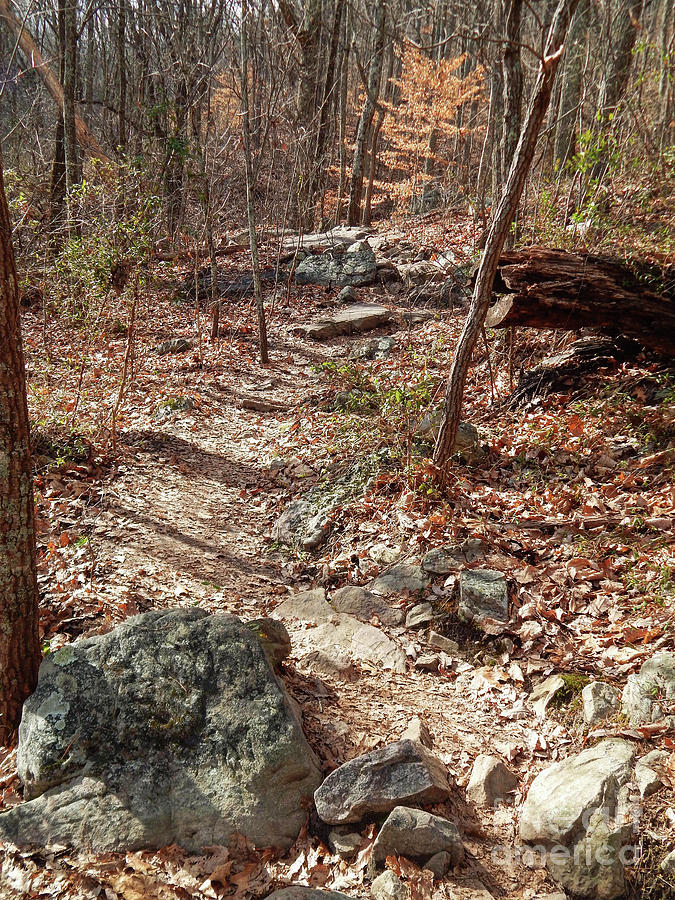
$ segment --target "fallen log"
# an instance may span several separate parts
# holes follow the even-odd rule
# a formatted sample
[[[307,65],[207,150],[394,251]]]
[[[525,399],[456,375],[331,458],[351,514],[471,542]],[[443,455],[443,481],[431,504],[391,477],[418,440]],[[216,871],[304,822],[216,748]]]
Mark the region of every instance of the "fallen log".
[[[521,325],[537,328],[557,328],[576,330],[585,327],[596,327],[615,336],[624,335],[635,338],[644,346],[663,354],[675,356],[675,307],[674,270],[664,271],[637,262],[629,266],[606,257],[533,247],[526,250],[502,253],[492,291],[500,297],[489,311],[486,321],[487,327],[498,328]]]

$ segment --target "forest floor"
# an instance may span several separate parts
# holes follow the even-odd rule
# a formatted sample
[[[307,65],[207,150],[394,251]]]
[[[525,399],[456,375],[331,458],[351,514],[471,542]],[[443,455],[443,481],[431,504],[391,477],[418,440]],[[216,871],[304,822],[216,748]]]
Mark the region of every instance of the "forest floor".
[[[519,331],[510,364],[506,340],[490,334],[490,350],[479,349],[466,394],[464,418],[479,427],[486,453],[480,464],[456,463],[445,491],[435,488],[426,448],[414,443],[415,425],[439,395],[465,312],[434,309],[428,321],[411,328],[400,317],[403,300],[382,286],[359,289],[359,298],[385,303],[396,313],[387,331],[397,343],[385,360],[350,362],[351,350],[373,334],[314,343],[293,330],[332,307],[336,291],[304,286],[268,292],[270,365],[257,363],[255,312],[248,299],[223,310],[220,340],[210,342],[208,316],[176,287],[185,271],[179,262],[154,265],[149,285],[141,289],[133,346],[127,341],[124,310],[109,311],[86,329],[64,316],[28,308],[23,318],[36,461],[42,634],[45,651],[105,631],[132,615],[151,609],[194,605],[251,619],[272,614],[280,601],[298,589],[364,584],[381,571],[383,546],[401,561],[417,562],[432,547],[478,537],[487,549],[482,564],[507,574],[516,613],[512,630],[504,640],[460,641],[465,671],[423,672],[411,663],[424,641],[404,628],[384,630],[412,654],[409,672],[398,675],[357,664],[350,679],[313,674],[295,652],[283,668],[283,679],[302,709],[304,729],[326,770],[401,735],[412,718],[419,716],[460,787],[466,785],[473,761],[480,752],[500,753],[522,780],[514,805],[482,813],[465,804],[459,792],[444,812],[460,823],[468,862],[439,889],[419,870],[405,870],[414,897],[470,897],[480,884],[495,897],[526,898],[555,889],[544,870],[530,869],[517,853],[517,803],[539,770],[589,740],[577,699],[542,720],[525,701],[533,683],[553,671],[622,683],[657,649],[675,649],[675,489],[673,485],[675,371],[658,358],[644,355],[588,373],[563,389],[513,407],[506,404],[512,375],[575,339],[568,333]],[[197,858],[172,847],[158,852],[77,856],[69,852],[5,854],[2,871],[10,896],[145,898],[263,896],[275,885],[297,882],[362,894],[365,863],[347,864],[329,851],[315,821],[282,859],[241,846],[224,871],[225,850],[211,847]],[[371,479],[364,498],[339,510],[326,544],[312,555],[275,545],[270,532],[284,505],[320,480],[335,462],[365,467]],[[471,257],[469,226],[428,220],[409,239]],[[657,729],[630,729],[618,719],[602,731],[636,740],[644,752],[657,747],[675,750],[675,737]],[[13,748],[6,748],[0,767],[0,809],[21,801]],[[661,833],[672,794],[664,790],[647,801],[643,819]],[[451,575],[430,590],[436,607],[451,606],[456,579]],[[188,338],[193,346],[180,354],[157,355],[152,348],[174,337]],[[114,450],[110,422],[130,348],[134,358],[118,405]],[[228,274],[247,271],[245,252],[222,263]],[[632,875],[637,897],[649,877],[645,863]],[[302,647],[302,625],[289,626],[294,647]],[[335,395],[346,390],[352,401],[336,409]]]

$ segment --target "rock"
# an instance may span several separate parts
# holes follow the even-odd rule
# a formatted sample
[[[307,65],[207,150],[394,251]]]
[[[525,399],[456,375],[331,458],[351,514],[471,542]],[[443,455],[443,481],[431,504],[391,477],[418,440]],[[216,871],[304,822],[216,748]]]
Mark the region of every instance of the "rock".
[[[396,346],[396,339],[390,336],[383,336],[371,340],[357,348],[350,356],[351,359],[357,360],[368,361],[386,358]]]
[[[535,687],[529,696],[528,700],[539,716],[544,717],[550,705],[559,692],[565,687],[565,682],[561,675],[553,674]]]
[[[456,826],[446,819],[418,809],[412,809],[401,805],[396,806],[385,821],[373,845],[372,857],[375,862],[381,862],[391,855],[400,855],[413,860],[427,860],[439,852],[446,852],[450,855],[451,865],[458,865],[464,858],[464,848]]]
[[[0,840],[20,845],[63,845],[97,851],[124,851],[177,843],[191,851],[216,843],[225,845],[236,831],[260,846],[290,847],[305,820],[304,803],[321,781],[320,769],[304,737],[281,683],[277,680],[253,631],[231,615],[211,615],[194,608],[138,615],[107,634],[86,639],[57,651],[42,662],[37,690],[25,703],[19,736],[18,769],[28,801],[0,814]]]
[[[377,900],[406,900],[407,896],[406,887],[397,875],[392,870],[387,870],[374,879],[372,883],[370,893]]]
[[[347,286],[361,286],[373,284],[376,280],[377,268],[373,251],[368,247],[355,252],[345,253],[334,253],[328,250],[320,255],[311,255],[304,258],[297,266],[295,272],[295,281],[299,284],[332,285]]]
[[[332,518],[332,507],[314,504],[310,498],[294,500],[286,507],[272,529],[272,536],[275,541],[289,545],[299,545],[306,550],[316,549],[321,546],[329,534]]]
[[[359,469],[353,469],[338,477],[325,481],[311,488],[300,498],[291,502],[284,510],[272,529],[272,537],[275,541],[292,546],[299,546],[306,550],[316,549],[324,542],[331,530],[333,519],[337,510],[347,505],[355,496],[366,488],[367,480]]]
[[[293,885],[277,890],[268,895],[267,900],[353,900],[347,895],[339,892],[331,891],[324,891],[301,885]]]
[[[161,343],[154,348],[154,352],[158,355],[164,355],[181,353],[191,349],[192,343],[188,339],[182,338],[172,338]]]
[[[469,564],[484,558],[485,554],[483,542],[479,539],[469,539],[458,545],[446,545],[428,551],[422,561],[422,569],[426,572],[433,575],[446,575],[456,571],[464,565]]]
[[[343,833],[334,829],[329,832],[328,837],[329,847],[334,854],[346,859],[354,857],[358,851],[363,841],[361,835],[357,832],[351,832]]]
[[[419,628],[434,620],[434,613],[433,608],[429,602],[424,602],[415,605],[406,615],[406,627],[411,628]]]
[[[354,303],[357,301],[357,293],[353,287],[348,285],[341,289],[336,297],[336,304],[343,305]]]
[[[664,765],[669,756],[668,751],[654,750],[639,759],[636,765],[634,775],[641,797],[645,798],[655,793],[663,785],[663,781],[660,771],[661,766]]]
[[[547,848],[547,867],[557,882],[567,891],[576,896],[609,900],[621,896],[625,889],[623,866],[619,853],[621,847],[630,837],[632,825],[627,819],[628,812],[625,793],[620,790],[630,780],[635,749],[628,741],[607,738],[596,746],[545,769],[533,781],[522,809],[520,831],[523,840]]]
[[[160,420],[181,412],[185,412],[193,409],[195,405],[194,398],[186,396],[181,397],[168,398],[159,402],[155,410],[154,418]]]
[[[400,563],[393,566],[387,571],[378,576],[369,586],[370,590],[386,596],[406,591],[413,594],[426,589],[429,584],[429,578],[422,570],[420,566]]]
[[[421,721],[419,717],[414,717],[410,722],[401,736],[401,740],[411,740],[419,742],[428,749],[431,749],[433,742],[430,734],[426,725]]]
[[[332,607],[336,612],[349,614],[364,622],[369,622],[373,617],[377,617],[382,624],[390,626],[396,626],[403,623],[405,616],[401,609],[391,606],[378,595],[373,593],[362,587],[349,585],[334,591],[331,600]]]
[[[381,566],[392,566],[400,555],[401,547],[393,547],[383,543],[377,543],[368,548],[368,557]]]
[[[675,877],[675,850],[673,850],[663,859],[661,863],[660,868],[666,875],[671,877]]]
[[[424,868],[430,870],[436,879],[440,879],[444,877],[450,869],[452,865],[452,856],[446,851],[440,851],[431,857],[424,866]]]
[[[450,789],[446,767],[418,742],[403,740],[360,756],[344,764],[329,774],[314,795],[317,811],[321,819],[330,824],[343,824],[361,821],[364,816],[387,813],[400,804],[429,804],[439,802],[448,797]]]
[[[300,235],[290,235],[282,241],[282,252],[294,252],[298,246],[311,251],[317,251],[335,248],[347,248],[357,241],[361,240],[371,234],[370,229],[359,226],[337,226],[324,232],[317,232]]]
[[[628,716],[631,727],[646,724],[662,720],[666,715],[667,702],[675,700],[675,652],[658,652],[643,664],[638,674],[629,676],[622,695],[622,710]],[[670,715],[669,720],[675,728],[675,716]]]
[[[289,597],[281,602],[274,611],[277,618],[290,619],[295,619],[313,624],[319,624],[328,621],[333,614],[333,609],[326,599],[324,588],[317,588],[312,590],[302,591]]]
[[[503,573],[487,569],[474,569],[460,572],[458,618],[492,634],[505,630],[509,620],[509,607],[507,583]]]
[[[440,657],[436,654],[421,654],[415,662],[415,668],[426,671],[434,672],[438,670],[440,663]]]
[[[466,792],[467,798],[477,805],[482,806],[498,806],[505,802],[517,788],[519,784],[518,778],[506,768],[499,758],[481,753],[475,760],[470,779]]]
[[[444,652],[449,655],[456,654],[459,650],[459,644],[456,642],[441,635],[434,631],[430,631],[428,637],[428,643],[431,648]]]
[[[300,327],[301,331],[307,336],[315,340],[327,340],[343,335],[354,334],[374,329],[386,324],[391,319],[391,311],[387,308],[378,304],[358,303],[337,311],[334,315]]]
[[[469,423],[460,423],[454,449],[454,452],[458,452],[467,457],[475,457],[480,456],[479,433],[475,427]],[[444,414],[444,406],[441,405],[423,418],[416,429],[415,435],[418,440],[432,443],[436,442]]]
[[[330,670],[331,660],[337,672],[344,671],[344,653],[353,660],[369,663],[377,667],[401,673],[406,671],[406,656],[403,650],[383,633],[379,628],[360,621],[352,616],[344,614],[334,614],[332,620],[305,632],[304,636],[311,646],[312,651],[302,659],[311,666],[315,654],[319,654],[319,662],[325,667],[327,662]]]
[[[592,725],[614,714],[620,706],[620,691],[610,684],[595,681],[588,684],[584,687],[581,693],[583,705],[583,712],[584,720],[587,724]]]

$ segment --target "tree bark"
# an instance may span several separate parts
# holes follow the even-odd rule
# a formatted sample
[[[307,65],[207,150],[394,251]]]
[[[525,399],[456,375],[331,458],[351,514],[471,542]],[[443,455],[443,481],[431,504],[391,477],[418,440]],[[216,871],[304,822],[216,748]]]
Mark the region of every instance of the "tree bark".
[[[347,217],[348,225],[352,226],[358,224],[361,217],[361,205],[363,189],[364,171],[364,161],[368,134],[371,126],[382,73],[385,25],[386,0],[379,0],[376,9],[376,36],[374,50],[369,69],[368,82],[364,104],[358,124],[355,142]]]
[[[248,0],[241,0],[240,52],[241,56],[241,97],[242,131],[245,162],[247,211],[250,248],[259,331],[259,346],[262,365],[268,363],[268,348],[265,316],[255,222],[253,171],[251,149],[248,92],[248,60],[246,31],[248,14]]]
[[[2,482],[0,503],[0,745],[8,745],[19,723],[23,702],[34,691],[41,656],[38,629],[38,594],[36,564],[33,487],[24,361],[21,339],[17,280],[9,217],[0,158],[0,475]]]
[[[587,326],[600,328],[614,335],[626,335],[637,339],[645,346],[667,355],[675,356],[675,301],[671,292],[657,293],[651,287],[656,283],[669,283],[673,274],[659,272],[636,260],[629,267],[611,258],[534,247],[521,251],[505,253],[499,259],[493,289],[500,296],[496,304],[488,311],[486,326],[503,328],[518,325],[540,328],[559,328],[575,330]]]
[[[440,468],[442,477],[455,445],[460,419],[464,389],[473,351],[482,331],[492,295],[492,289],[499,260],[508,233],[518,208],[524,185],[534,154],[540,129],[546,113],[569,22],[579,0],[559,0],[550,26],[544,56],[540,62],[537,78],[527,116],[499,204],[489,229],[484,252],[478,270],[470,308],[452,363],[446,388],[444,416],[434,450],[434,462]]]
[[[70,203],[68,196],[74,187],[81,182],[81,175],[75,118],[76,113],[77,51],[77,5],[76,0],[59,0],[63,3],[65,30],[64,28],[63,67],[63,101],[64,147],[67,203],[70,223]]]
[[[502,156],[504,171],[508,173],[521,129],[522,85],[522,69],[520,53],[522,0],[503,0],[503,11],[506,42],[503,59],[503,101],[504,105],[503,146]]]
[[[558,120],[556,126],[554,146],[554,165],[560,169],[574,154],[576,149],[576,128],[581,92],[581,85],[590,10],[589,0],[580,0],[570,27],[570,32],[566,43],[563,85],[562,83]]]

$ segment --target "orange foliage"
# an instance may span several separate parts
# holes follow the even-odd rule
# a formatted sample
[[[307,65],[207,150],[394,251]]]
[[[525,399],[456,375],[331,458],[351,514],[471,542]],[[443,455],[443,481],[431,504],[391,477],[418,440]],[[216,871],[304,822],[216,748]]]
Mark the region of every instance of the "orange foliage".
[[[391,192],[398,202],[409,201],[427,181],[445,179],[450,166],[449,141],[459,133],[464,134],[469,129],[459,129],[456,123],[458,111],[465,104],[483,97],[483,69],[479,65],[463,78],[457,74],[465,60],[465,56],[438,61],[431,59],[416,48],[407,48],[402,61],[401,76],[393,82],[398,89],[397,103],[382,103],[387,112],[382,129],[384,147],[381,158],[388,166],[392,174]]]

